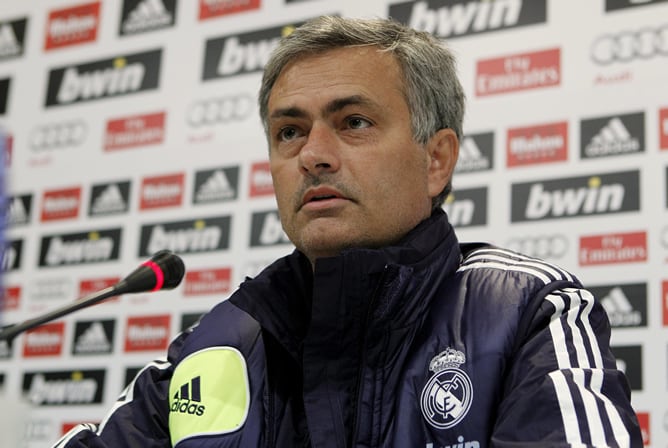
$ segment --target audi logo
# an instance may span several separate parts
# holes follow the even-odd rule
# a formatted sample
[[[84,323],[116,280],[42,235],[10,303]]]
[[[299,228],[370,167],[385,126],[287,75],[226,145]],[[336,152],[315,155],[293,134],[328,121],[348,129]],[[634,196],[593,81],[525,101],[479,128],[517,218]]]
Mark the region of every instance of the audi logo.
[[[80,145],[85,139],[87,132],[86,124],[83,121],[78,120],[74,121],[39,126],[31,132],[29,144],[32,149],[37,151],[62,148]]]
[[[615,62],[628,62],[634,59],[648,59],[659,55],[668,56],[668,23],[657,29],[643,29],[635,31],[626,31],[615,34],[609,34],[603,35],[594,41],[591,50],[591,59],[598,64],[605,65]]]
[[[207,125],[222,124],[234,121],[240,121],[245,119],[254,111],[255,103],[252,97],[246,93],[240,95],[230,96],[196,102],[190,108],[187,115],[187,121],[191,126],[196,127]]]
[[[566,253],[568,249],[568,240],[565,235],[557,234],[555,235],[546,235],[522,237],[514,238],[508,241],[506,245],[509,249],[529,256],[544,259],[554,259],[563,257]]]

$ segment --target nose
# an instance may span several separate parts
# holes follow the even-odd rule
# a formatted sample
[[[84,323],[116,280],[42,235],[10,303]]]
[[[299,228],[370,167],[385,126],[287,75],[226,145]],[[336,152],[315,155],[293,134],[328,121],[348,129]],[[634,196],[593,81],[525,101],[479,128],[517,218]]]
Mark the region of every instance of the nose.
[[[300,170],[303,174],[316,176],[324,173],[337,171],[340,165],[339,152],[339,142],[335,132],[332,128],[323,123],[314,123],[308,134],[307,141],[301,149],[299,155]]]

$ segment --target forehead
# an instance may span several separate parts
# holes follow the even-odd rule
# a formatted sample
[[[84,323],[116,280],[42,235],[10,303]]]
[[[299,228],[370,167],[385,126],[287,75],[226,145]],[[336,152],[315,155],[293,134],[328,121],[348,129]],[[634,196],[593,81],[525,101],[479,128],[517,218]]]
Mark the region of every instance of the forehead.
[[[339,95],[359,95],[381,100],[399,96],[403,99],[403,76],[398,62],[392,53],[380,50],[377,46],[358,46],[356,47],[342,47],[300,57],[287,64],[280,73],[271,91],[269,99],[269,109],[285,106],[285,102],[294,102],[308,98],[311,102],[316,98],[329,98]]]

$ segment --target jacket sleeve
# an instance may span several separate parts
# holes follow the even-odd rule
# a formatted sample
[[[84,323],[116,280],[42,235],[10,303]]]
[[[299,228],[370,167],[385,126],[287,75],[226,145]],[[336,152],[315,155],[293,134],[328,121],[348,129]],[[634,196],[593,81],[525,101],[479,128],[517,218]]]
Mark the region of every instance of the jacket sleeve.
[[[99,425],[87,423],[77,425],[60,439],[52,448],[115,448],[120,447],[135,448],[166,448],[171,447],[168,425],[169,409],[169,384],[174,368],[173,361],[179,355],[184,340],[189,333],[185,332],[178,336],[169,346],[167,359],[154,360],[143,368],[121,394],[112,408]]]
[[[535,299],[540,300],[536,313],[530,313],[524,330],[520,324],[519,343],[507,369],[506,381],[492,437],[492,446],[503,448],[514,446],[587,447],[643,447],[641,435],[636,415],[630,404],[630,392],[626,376],[616,368],[616,363],[609,346],[610,326],[606,313],[589,291],[579,288],[563,288],[558,290],[548,290]]]

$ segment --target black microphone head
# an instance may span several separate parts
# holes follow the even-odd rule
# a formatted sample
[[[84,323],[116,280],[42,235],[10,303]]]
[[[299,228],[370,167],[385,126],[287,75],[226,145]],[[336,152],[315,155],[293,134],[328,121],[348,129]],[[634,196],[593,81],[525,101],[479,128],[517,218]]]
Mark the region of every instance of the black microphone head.
[[[168,250],[162,250],[154,254],[152,258],[141,265],[125,278],[115,285],[117,294],[132,293],[139,293],[149,291],[155,291],[163,289],[172,289],[178,286],[183,278],[185,273],[185,267],[183,261],[179,256]]]
[[[160,267],[163,273],[163,284],[161,289],[172,289],[178,286],[182,280],[185,274],[185,266],[183,260],[176,254],[168,250],[162,250],[157,252],[152,256],[151,260]]]

